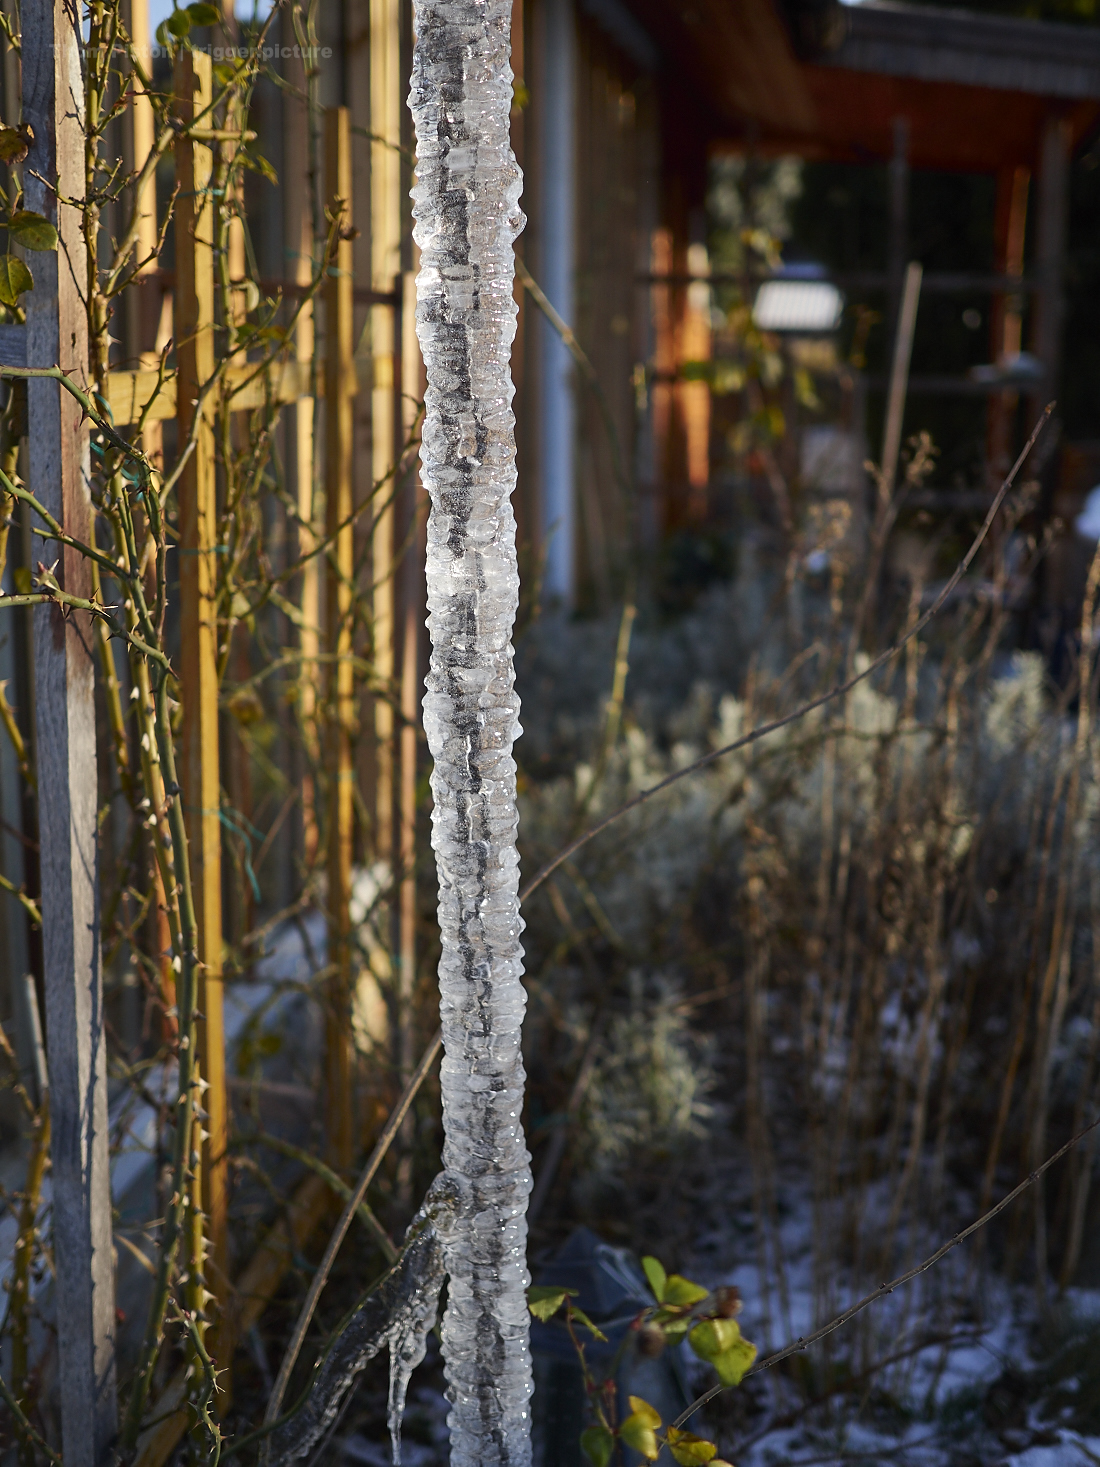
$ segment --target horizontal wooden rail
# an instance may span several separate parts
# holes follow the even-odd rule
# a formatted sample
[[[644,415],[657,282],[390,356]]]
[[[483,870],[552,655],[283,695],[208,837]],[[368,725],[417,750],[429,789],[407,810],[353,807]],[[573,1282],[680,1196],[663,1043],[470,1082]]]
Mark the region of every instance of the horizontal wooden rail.
[[[246,363],[231,366],[226,373],[226,383],[233,412],[259,409],[268,401],[285,404],[309,397],[324,397],[324,362],[279,361],[261,371],[256,364]],[[172,419],[176,416],[176,385],[174,373],[162,381],[156,369],[110,372],[108,379],[108,403],[112,418],[118,427],[137,422],[148,404],[147,422]],[[26,329],[19,325],[0,325],[0,366],[22,367],[26,365]],[[359,390],[369,390],[380,368],[383,376],[389,364],[362,359],[356,362],[356,381],[349,386],[353,395]]]
[[[1036,278],[984,272],[934,272],[923,275],[922,294],[986,293],[997,294],[1037,293],[1043,288]],[[891,278],[886,271],[825,272],[820,276],[775,276],[753,272],[747,277],[750,284],[759,284],[777,278],[796,283],[803,281],[810,283],[829,282],[847,290],[885,291],[891,289]],[[641,285],[658,285],[685,287],[700,283],[716,286],[727,285],[743,286],[746,282],[746,275],[727,273],[697,274],[680,273],[654,274],[637,275],[636,282]]]
[[[969,397],[981,397],[1012,393],[1026,394],[1042,389],[1042,381],[1034,378],[1014,378],[1008,377],[993,381],[977,380],[964,376],[925,374],[910,376],[908,383],[909,394]],[[887,386],[887,379],[880,374],[865,379],[867,387],[882,390]]]
[[[302,281],[281,277],[259,277],[257,283],[261,292],[268,297],[280,295],[287,299],[298,299],[313,291],[314,287],[308,279]],[[143,273],[132,282],[135,289],[157,289],[163,294],[175,288],[176,272],[171,270],[152,269]],[[400,304],[399,294],[394,291],[381,291],[365,286],[353,286],[353,299],[358,304],[395,306]],[[233,282],[242,288],[246,282],[240,280]]]
[[[324,397],[323,363],[318,363],[315,376],[312,363],[293,360],[274,363],[264,371],[258,371],[256,365],[246,363],[229,367],[225,377],[232,411],[246,411],[262,408],[268,401],[285,404],[313,396]],[[174,376],[161,383],[156,369],[112,372],[108,379],[109,405],[114,422],[120,427],[137,421],[148,404],[148,422],[176,416],[176,389]],[[371,362],[357,363],[358,374],[371,375]],[[371,384],[351,383],[351,393]]]

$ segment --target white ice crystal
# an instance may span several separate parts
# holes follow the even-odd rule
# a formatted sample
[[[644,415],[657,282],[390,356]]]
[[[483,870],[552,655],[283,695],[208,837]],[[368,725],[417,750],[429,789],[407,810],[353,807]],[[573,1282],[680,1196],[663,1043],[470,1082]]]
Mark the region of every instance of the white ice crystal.
[[[520,734],[510,638],[518,600],[515,523],[510,500],[516,477],[510,353],[516,326],[513,243],[524,222],[518,206],[521,178],[509,141],[511,0],[417,0],[410,104],[417,129],[416,238],[421,250],[416,323],[428,381],[421,454],[423,479],[431,498],[427,551],[428,608],[433,650],[424,707],[426,732],[433,759],[433,840],[439,876],[440,982],[445,1051],[442,1073],[446,1171],[463,1182],[463,1198],[453,1227],[443,1239],[450,1287],[442,1343],[450,1397],[451,1460],[455,1467],[524,1467],[530,1460],[530,1364],[526,1299],[526,1210],[531,1178],[521,1123],[524,1077],[520,1044],[525,1000],[520,939],[514,739]]]

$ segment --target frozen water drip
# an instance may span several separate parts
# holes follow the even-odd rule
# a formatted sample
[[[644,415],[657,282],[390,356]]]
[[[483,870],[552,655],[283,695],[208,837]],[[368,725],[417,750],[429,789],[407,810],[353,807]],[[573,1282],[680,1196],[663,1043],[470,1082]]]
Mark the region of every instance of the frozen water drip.
[[[423,720],[434,761],[433,845],[437,861],[442,952],[439,972],[445,1052],[442,1077],[445,1171],[461,1185],[462,1198],[443,1243],[449,1283],[443,1339],[454,1467],[528,1467],[531,1377],[526,1289],[526,1207],[532,1179],[521,1124],[524,1074],[520,1044],[524,1008],[513,743],[520,731],[510,638],[518,601],[515,523],[510,501],[516,478],[510,354],[516,326],[513,246],[524,220],[518,204],[521,180],[509,139],[511,0],[416,0],[411,105],[416,131],[415,237],[421,250],[416,323],[428,381],[421,453],[423,479],[432,500],[427,537],[427,584],[432,653]]]

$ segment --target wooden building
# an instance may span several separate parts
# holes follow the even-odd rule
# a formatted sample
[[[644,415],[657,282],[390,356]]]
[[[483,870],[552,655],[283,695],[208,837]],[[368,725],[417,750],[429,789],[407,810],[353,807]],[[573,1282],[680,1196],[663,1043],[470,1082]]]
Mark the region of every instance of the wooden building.
[[[530,222],[520,250],[595,366],[603,397],[592,389],[528,299],[520,357],[521,519],[530,558],[545,563],[545,590],[566,599],[605,602],[631,543],[652,547],[669,528],[707,520],[709,408],[706,374],[689,369],[710,356],[705,207],[709,159],[727,152],[888,166],[890,197],[887,269],[845,284],[881,292],[895,310],[909,251],[909,171],[929,169],[992,175],[996,181],[994,270],[979,276],[925,275],[924,292],[981,291],[990,298],[990,363],[1011,362],[1023,349],[1041,365],[1025,384],[1008,369],[976,379],[914,376],[910,393],[971,394],[988,398],[987,457],[991,473],[1004,469],[1015,447],[1016,399],[1024,391],[1036,407],[1056,391],[1061,351],[1069,165],[1100,123],[1100,31],[878,0],[850,7],[810,0],[696,0],[672,7],[659,0],[525,0],[518,65],[529,101],[516,116]],[[614,437],[622,448],[625,471],[616,473]]]

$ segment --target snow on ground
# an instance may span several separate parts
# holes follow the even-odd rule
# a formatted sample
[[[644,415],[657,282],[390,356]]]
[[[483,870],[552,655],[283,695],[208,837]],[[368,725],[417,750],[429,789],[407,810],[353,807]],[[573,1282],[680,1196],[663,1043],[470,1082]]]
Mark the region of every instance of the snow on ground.
[[[286,1023],[293,1006],[312,1007],[301,989],[325,962],[325,921],[322,913],[309,911],[298,923],[287,923],[273,935],[251,981],[228,984],[225,989],[224,1016],[228,1068],[232,1074],[240,1041],[250,1023],[265,1032],[291,1031],[296,1048],[294,1058],[298,1070],[308,1069],[316,1059],[320,1030],[316,1019]],[[170,1061],[145,1072],[141,1079],[148,1100],[125,1088],[113,1096],[109,1109],[112,1150],[111,1173],[112,1197],[127,1235],[150,1215],[146,1207],[156,1158],[157,1111],[152,1102],[173,1097],[176,1089],[176,1062]],[[10,1274],[19,1219],[10,1208],[0,1220],[0,1292]],[[52,1198],[49,1173],[43,1181],[38,1226],[44,1226]],[[34,1292],[48,1287],[50,1276],[46,1271],[35,1281]]]
[[[1090,1353],[1100,1380],[1100,1290],[1072,1289],[1052,1302],[1045,1322],[1039,1321],[1035,1292],[977,1272],[964,1245],[927,1274],[876,1303],[796,1361],[804,1382],[810,1372],[819,1396],[826,1381],[834,1381],[834,1394],[811,1411],[786,1367],[763,1373],[744,1388],[756,1411],[732,1428],[721,1427],[722,1416],[694,1418],[692,1430],[719,1435],[719,1453],[743,1467],[807,1467],[812,1463],[902,1463],[922,1467],[1077,1467],[1100,1460],[1100,1436],[1080,1429],[1081,1364]],[[705,1239],[706,1268],[692,1271],[704,1284],[737,1284],[745,1301],[740,1321],[744,1335],[758,1345],[762,1357],[826,1322],[872,1289],[871,1280],[856,1290],[839,1272],[827,1310],[819,1306],[814,1285],[813,1212],[807,1194],[794,1203],[787,1194],[788,1209],[777,1231],[785,1277],[782,1289],[769,1268],[766,1286],[755,1258],[751,1218]],[[943,1237],[922,1237],[897,1271],[931,1253]],[[722,1254],[735,1245],[746,1251],[736,1267],[723,1266]],[[866,1200],[865,1228],[872,1227],[877,1199],[872,1189]],[[705,1369],[699,1366],[692,1386],[700,1392],[711,1382]],[[1099,1402],[1090,1380],[1087,1393],[1097,1419]]]

